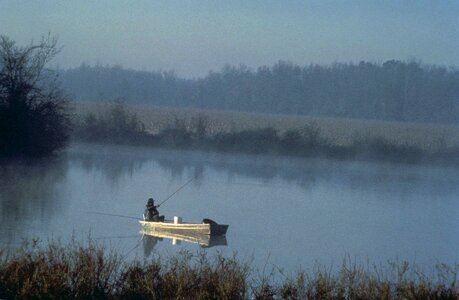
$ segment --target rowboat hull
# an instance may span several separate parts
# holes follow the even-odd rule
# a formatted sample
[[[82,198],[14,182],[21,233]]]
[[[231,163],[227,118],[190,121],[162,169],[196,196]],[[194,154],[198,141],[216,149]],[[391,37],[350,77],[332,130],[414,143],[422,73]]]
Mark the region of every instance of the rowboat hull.
[[[218,235],[196,234],[197,233],[187,234],[182,232],[178,233],[151,231],[140,230],[140,234],[144,235],[144,238],[163,239],[163,238],[172,240],[172,243],[175,244],[179,241],[183,241],[185,242],[198,244],[202,247],[206,248],[216,246],[227,246],[227,241],[225,235]]]
[[[228,225],[219,224],[215,223],[174,223],[173,221],[167,220],[163,222],[159,222],[139,220],[143,231],[155,233],[156,232],[160,233],[162,232],[175,234],[192,235],[225,235],[228,229]]]

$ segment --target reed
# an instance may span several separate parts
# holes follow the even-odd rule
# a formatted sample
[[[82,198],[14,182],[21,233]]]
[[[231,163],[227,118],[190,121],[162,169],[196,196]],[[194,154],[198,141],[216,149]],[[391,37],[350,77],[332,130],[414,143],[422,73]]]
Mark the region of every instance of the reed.
[[[5,299],[247,299],[251,298],[260,299],[458,299],[459,295],[458,265],[437,265],[428,277],[419,267],[405,262],[391,263],[383,268],[355,263],[346,258],[340,267],[335,270],[318,265],[310,272],[301,271],[284,278],[280,271],[274,270],[266,275],[260,277],[255,269],[249,263],[240,261],[235,255],[228,257],[221,255],[210,256],[203,252],[192,254],[186,251],[167,258],[156,257],[150,261],[125,261],[116,250],[103,247],[90,240],[84,243],[73,241],[65,245],[55,241],[44,245],[34,240],[13,251],[0,249],[0,298]]]

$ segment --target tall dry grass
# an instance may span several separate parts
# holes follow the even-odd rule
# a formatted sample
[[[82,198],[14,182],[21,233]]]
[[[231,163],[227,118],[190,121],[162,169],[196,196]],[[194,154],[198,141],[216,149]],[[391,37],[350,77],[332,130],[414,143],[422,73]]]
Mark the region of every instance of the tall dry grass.
[[[157,258],[149,262],[125,261],[122,256],[113,249],[108,249],[90,240],[84,244],[74,241],[64,246],[56,241],[43,246],[36,241],[24,244],[21,248],[14,251],[0,250],[0,299],[246,299],[247,264],[238,262],[235,258],[227,258],[220,255],[212,258],[202,253],[195,255],[184,252],[168,259]]]
[[[34,240],[29,243],[25,243],[22,247],[13,252],[2,250],[1,254],[0,275],[0,298],[11,299],[64,299],[75,298],[80,299],[103,298],[111,294],[116,287],[123,260],[115,251],[109,251],[90,242],[86,245],[74,242],[64,246],[59,243],[50,243],[45,246],[40,246],[38,241]]]
[[[0,299],[7,299],[255,299],[458,299],[459,295],[458,277],[459,265],[437,265],[428,276],[418,267],[405,262],[392,263],[383,268],[353,263],[347,258],[336,271],[319,265],[309,273],[304,271],[284,278],[281,272],[274,270],[266,275],[261,275],[246,262],[241,262],[236,256],[226,257],[222,255],[210,256],[203,252],[195,254],[184,252],[168,258],[157,257],[150,261],[127,261],[115,250],[101,247],[90,240],[84,244],[73,241],[66,245],[55,242],[43,245],[36,241],[24,244],[21,248],[11,252],[5,249],[0,249]]]

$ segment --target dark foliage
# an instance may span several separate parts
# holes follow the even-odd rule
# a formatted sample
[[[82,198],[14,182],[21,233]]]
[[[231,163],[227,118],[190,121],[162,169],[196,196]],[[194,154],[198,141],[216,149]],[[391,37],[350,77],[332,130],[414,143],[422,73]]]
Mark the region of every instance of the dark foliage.
[[[111,109],[104,113],[101,113],[97,115],[93,113],[88,114],[83,120],[78,120],[74,126],[74,137],[79,140],[87,142],[112,143],[117,144],[151,144],[156,140],[145,131],[144,124],[138,119],[137,115],[128,111],[122,100],[117,100]]]
[[[276,130],[272,128],[263,128],[261,129],[245,130],[238,132],[223,133],[216,135],[213,141],[215,148],[216,146],[219,150],[228,151],[235,151],[251,153],[268,153],[276,151],[277,145],[279,141],[279,138]]]
[[[181,147],[189,147],[192,145],[193,133],[191,129],[188,125],[185,120],[175,117],[173,123],[169,124],[159,132],[158,136],[162,145],[166,146]]]
[[[219,72],[210,72],[205,78],[191,79],[180,79],[172,73],[144,72],[123,69],[119,67],[90,66],[86,65],[62,72],[64,87],[78,99],[89,101],[100,101],[122,97],[129,103],[147,103],[156,105],[190,107],[211,109],[324,116],[418,122],[459,123],[459,69],[425,65],[415,61],[406,62],[391,60],[381,64],[363,62],[356,64],[343,64],[298,66],[290,63],[281,61],[271,67],[266,66],[253,70],[243,66],[237,67],[227,66]]]
[[[24,47],[16,46],[15,42],[4,36],[0,36],[0,156],[41,156],[48,155],[63,147],[68,137],[69,127],[69,120],[67,112],[67,102],[62,92],[56,84],[56,78],[44,67],[58,52],[56,45],[56,40],[49,37],[43,38],[40,43]]]

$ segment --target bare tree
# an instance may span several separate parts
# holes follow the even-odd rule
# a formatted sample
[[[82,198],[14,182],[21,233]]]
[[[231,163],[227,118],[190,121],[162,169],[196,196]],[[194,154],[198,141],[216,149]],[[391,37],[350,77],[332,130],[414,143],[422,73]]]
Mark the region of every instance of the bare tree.
[[[60,51],[57,45],[57,39],[48,34],[37,43],[32,43],[27,46],[17,46],[14,41],[5,36],[0,36],[0,156],[14,156],[18,155],[35,156],[48,155],[63,147],[68,138],[68,134],[70,126],[69,117],[67,112],[68,102],[63,92],[57,84],[57,76],[50,70],[45,68],[47,63],[53,59]]]

